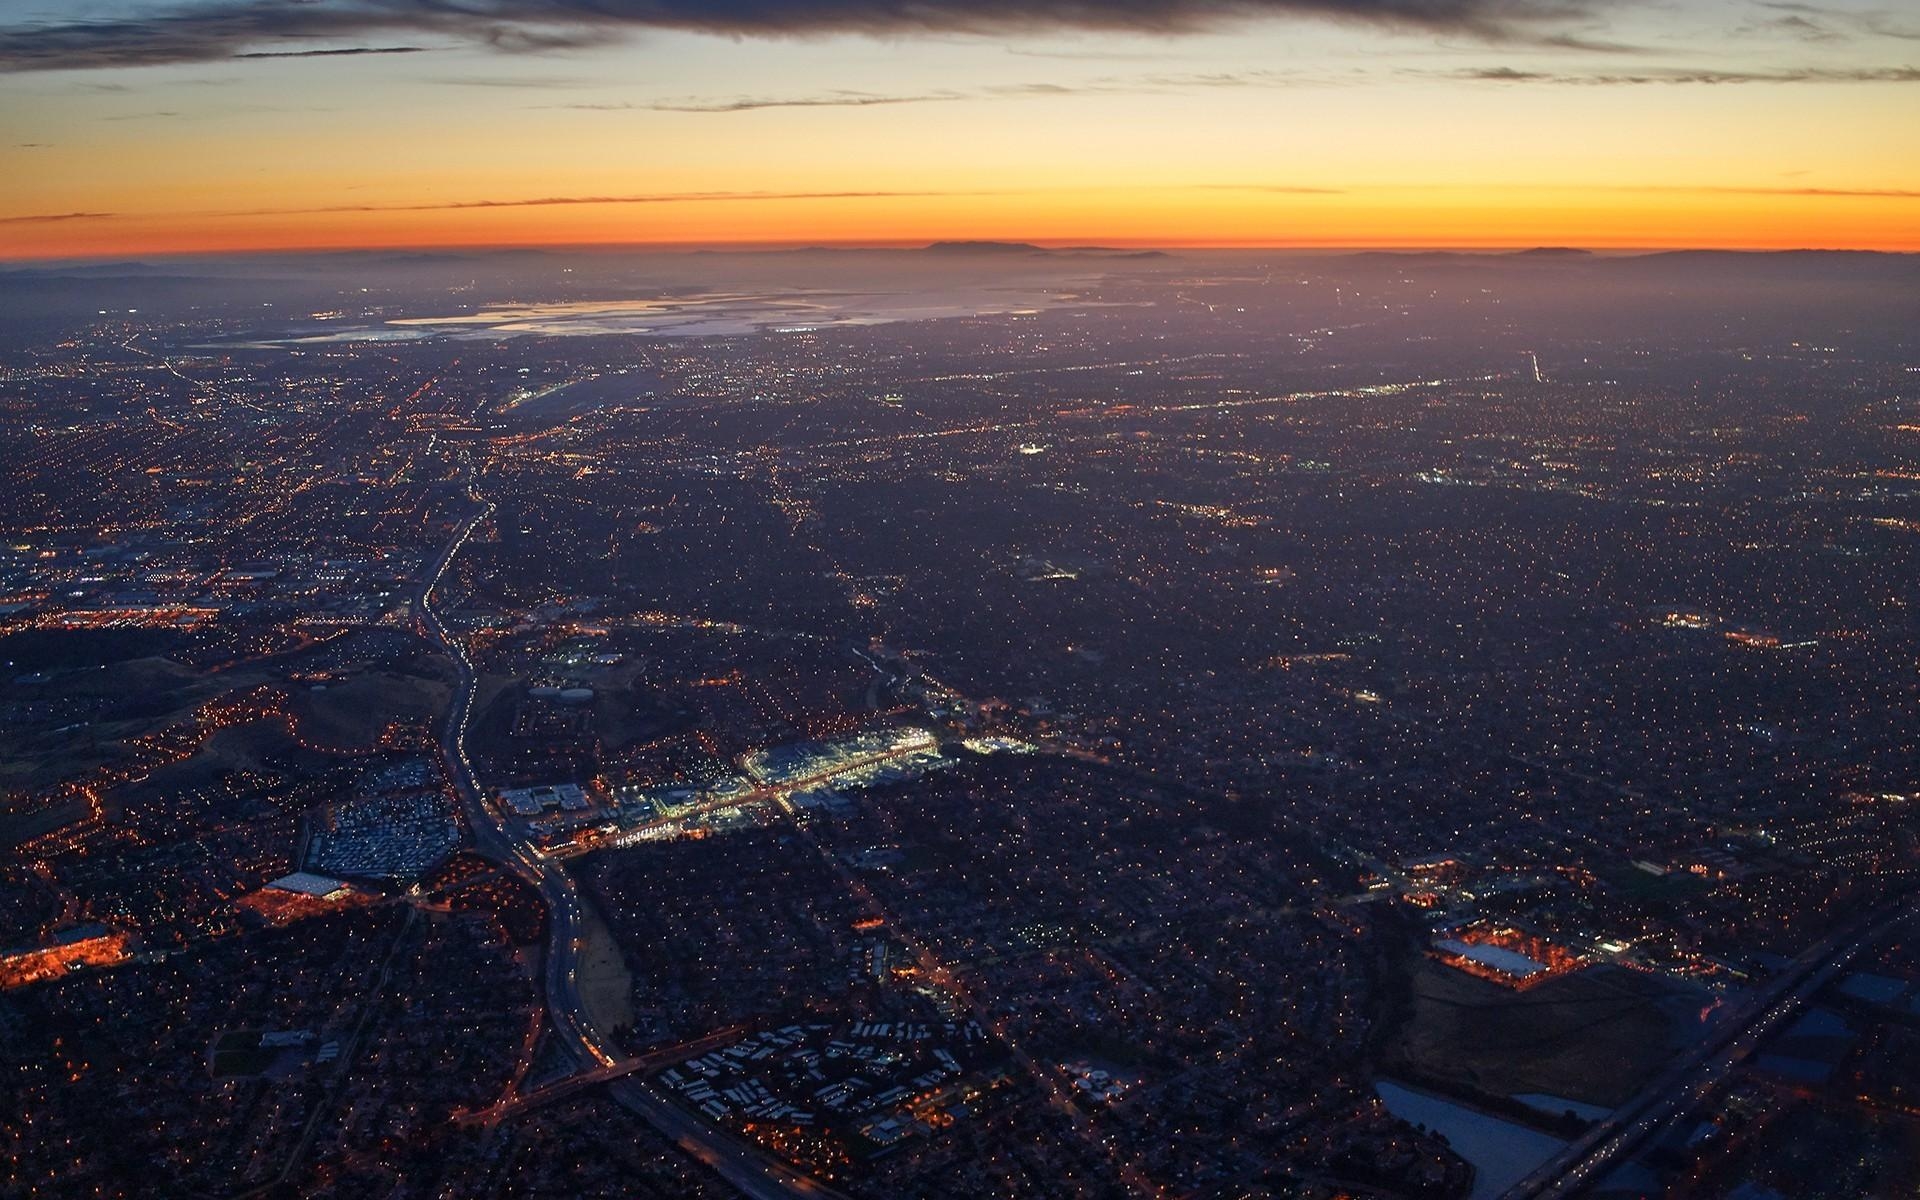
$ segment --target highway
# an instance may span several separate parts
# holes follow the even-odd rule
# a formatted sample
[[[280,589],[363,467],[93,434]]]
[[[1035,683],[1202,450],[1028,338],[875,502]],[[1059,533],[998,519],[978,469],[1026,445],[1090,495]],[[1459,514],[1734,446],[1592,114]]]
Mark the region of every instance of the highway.
[[[1637,1096],[1505,1192],[1500,1200],[1548,1200],[1571,1197],[1603,1177],[1607,1171],[1670,1124],[1685,1118],[1709,1097],[1764,1039],[1845,968],[1847,963],[1915,911],[1913,900],[1902,900],[1857,919],[1804,952],[1762,990],[1752,996],[1696,1049],[1678,1059]]]
[[[478,684],[477,674],[463,644],[449,634],[431,602],[432,594],[477,527],[495,511],[491,502],[484,505],[460,525],[414,597],[413,614],[422,631],[454,660],[459,674],[440,743],[449,773],[466,811],[476,851],[507,868],[539,891],[549,914],[549,946],[545,957],[548,1013],[569,1048],[583,1058],[607,1067],[620,1059],[585,1019],[574,987],[584,910],[575,882],[558,863],[514,835],[507,823],[486,799],[468,755],[467,742]]]
[[[562,1043],[581,1066],[607,1074],[612,1096],[751,1200],[844,1200],[841,1194],[752,1145],[687,1113],[644,1083],[618,1072],[627,1061],[588,1018],[578,990],[578,957],[587,912],[576,883],[559,861],[520,837],[485,796],[468,754],[467,741],[473,718],[479,678],[463,643],[450,635],[432,603],[432,595],[477,528],[495,512],[495,505],[475,495],[481,507],[462,523],[422,581],[410,605],[416,626],[456,663],[458,677],[440,742],[448,772],[467,815],[475,851],[533,885],[548,909],[549,938],[544,970],[547,1012]]]
[[[749,1026],[735,1025],[722,1028],[693,1040],[660,1047],[606,1066],[574,1074],[531,1091],[510,1091],[490,1107],[456,1116],[456,1123],[466,1125],[493,1125],[517,1116],[527,1111],[579,1093],[591,1087],[630,1075],[651,1072],[726,1046],[753,1031]]]
[[[848,1200],[843,1194],[750,1144],[720,1131],[673,1103],[644,1081],[625,1076],[608,1084],[609,1091],[618,1102],[647,1121],[652,1128],[711,1169],[740,1194],[753,1200]]]

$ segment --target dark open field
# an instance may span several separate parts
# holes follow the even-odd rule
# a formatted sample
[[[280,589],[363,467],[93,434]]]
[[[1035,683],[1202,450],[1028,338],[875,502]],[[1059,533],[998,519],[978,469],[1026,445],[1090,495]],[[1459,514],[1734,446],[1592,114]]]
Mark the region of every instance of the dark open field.
[[[1412,1014],[1387,1052],[1390,1073],[1398,1071],[1499,1096],[1542,1093],[1609,1107],[1623,1102],[1661,1065],[1682,1029],[1671,1015],[1679,990],[1667,982],[1618,968],[1596,967],[1518,993],[1422,959],[1411,969]]]

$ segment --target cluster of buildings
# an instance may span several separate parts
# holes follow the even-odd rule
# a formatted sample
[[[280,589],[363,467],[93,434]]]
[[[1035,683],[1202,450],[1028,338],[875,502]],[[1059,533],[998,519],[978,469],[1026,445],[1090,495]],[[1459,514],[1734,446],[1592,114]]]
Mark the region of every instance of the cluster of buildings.
[[[80,967],[112,967],[124,961],[128,954],[131,938],[124,932],[110,929],[100,924],[90,922],[56,932],[41,944],[0,951],[0,991],[58,978]]]
[[[551,812],[574,814],[585,812],[592,808],[592,802],[579,784],[562,783],[504,790],[499,795],[499,801],[513,815],[523,818],[537,818]]]
[[[1546,938],[1517,928],[1476,922],[1436,931],[1431,944],[1431,953],[1440,961],[1456,969],[1510,987],[1523,990],[1584,966],[1587,960]]]
[[[403,548],[350,558],[321,557],[287,548],[258,561],[234,565],[198,535],[192,514],[177,512],[171,534],[164,525],[131,530],[108,544],[79,545],[55,539],[22,554],[21,549],[0,550],[0,630],[196,630],[222,619],[243,618],[265,609],[288,608],[309,628],[376,623],[405,599],[406,589],[420,562]]]
[[[833,780],[846,785],[883,779],[877,772],[884,767],[909,768],[938,760],[938,740],[924,728],[903,727],[863,733],[831,742],[799,742],[750,753],[742,760],[746,774],[756,785],[773,789],[799,789],[817,781]]]
[[[579,832],[570,848],[575,852],[598,845],[624,846],[764,825],[785,815],[843,817],[852,811],[848,792],[906,782],[954,763],[942,750],[937,735],[923,727],[910,725],[876,730],[833,741],[789,744],[743,754],[741,774],[716,773],[696,782],[676,781],[661,785],[620,784],[606,791],[607,813],[589,803],[570,809],[563,804],[560,819],[541,822],[548,833]],[[1031,745],[1010,737],[968,740],[967,747],[975,753],[1031,752]],[[556,794],[552,786],[531,795],[519,790],[502,796],[525,796],[515,814],[532,819],[535,796]]]
[[[268,925],[281,926],[324,914],[345,907],[355,907],[376,902],[378,893],[356,888],[338,879],[305,871],[296,871],[272,880],[257,890],[240,897],[236,903],[239,908]]]
[[[996,1082],[983,1076],[981,1066],[1003,1058],[976,1022],[878,1021],[796,1023],[752,1035],[663,1071],[658,1079],[676,1098],[710,1118],[776,1144],[799,1132],[834,1141],[847,1156],[858,1159],[882,1153],[911,1136],[929,1136],[964,1117],[967,1105]]]

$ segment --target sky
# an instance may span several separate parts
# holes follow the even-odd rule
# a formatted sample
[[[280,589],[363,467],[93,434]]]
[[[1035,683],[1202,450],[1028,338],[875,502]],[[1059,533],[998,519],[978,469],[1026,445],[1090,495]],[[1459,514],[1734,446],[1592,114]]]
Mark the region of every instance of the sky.
[[[1920,251],[1920,7],[1894,0],[463,0],[0,0],[0,258],[30,259],[266,249],[581,244],[895,244],[963,238],[1116,245],[1861,248]]]

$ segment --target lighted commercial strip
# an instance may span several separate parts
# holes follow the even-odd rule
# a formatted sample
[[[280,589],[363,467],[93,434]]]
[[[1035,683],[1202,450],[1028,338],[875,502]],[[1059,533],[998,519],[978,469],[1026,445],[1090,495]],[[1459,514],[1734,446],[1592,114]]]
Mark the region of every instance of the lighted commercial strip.
[[[577,818],[578,831],[550,844],[550,853],[570,857],[601,847],[615,847],[677,837],[770,804],[786,815],[834,806],[836,791],[902,781],[953,765],[929,730],[911,727],[870,732],[835,742],[794,744],[745,755],[744,775],[696,787],[678,784],[652,788],[624,787],[614,789],[609,798],[618,821],[609,824],[598,812]],[[972,740],[974,753],[1033,752],[1033,744],[1002,737]],[[535,812],[527,792],[506,793],[528,808],[528,817]],[[563,812],[586,812],[584,802],[576,801],[573,810],[556,800]]]
[[[86,924],[62,931],[45,945],[0,951],[0,990],[58,978],[77,968],[111,967],[126,960],[129,943],[128,935],[96,924]]]

